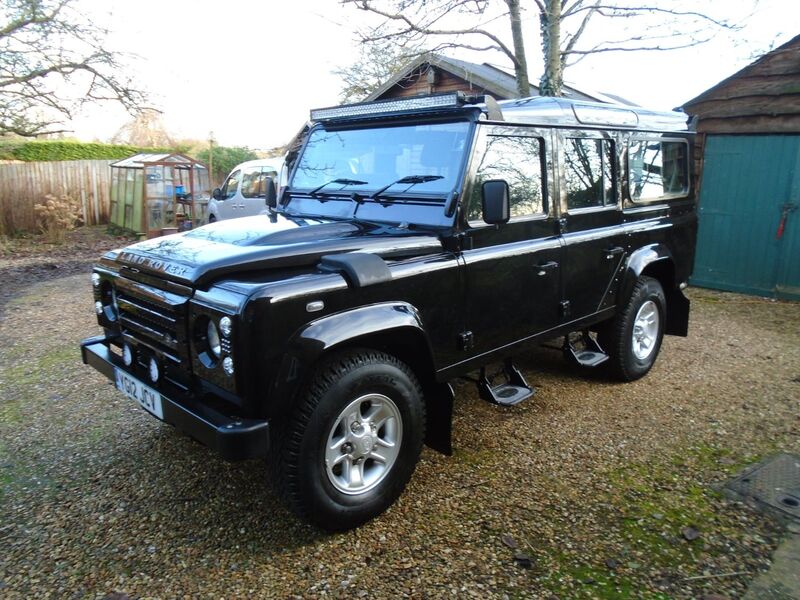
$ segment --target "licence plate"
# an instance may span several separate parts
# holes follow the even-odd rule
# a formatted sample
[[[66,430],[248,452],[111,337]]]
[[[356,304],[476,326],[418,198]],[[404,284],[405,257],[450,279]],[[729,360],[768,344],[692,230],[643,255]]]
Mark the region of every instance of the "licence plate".
[[[150,413],[163,420],[163,413],[160,393],[120,369],[115,368],[115,376],[116,388],[129,398],[135,401]]]

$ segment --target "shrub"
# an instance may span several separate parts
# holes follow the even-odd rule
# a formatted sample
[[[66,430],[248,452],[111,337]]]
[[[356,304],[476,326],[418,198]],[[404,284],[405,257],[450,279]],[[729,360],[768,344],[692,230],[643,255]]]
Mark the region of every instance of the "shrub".
[[[79,219],[79,208],[77,202],[67,195],[58,196],[47,194],[43,203],[39,203],[34,207],[40,229],[46,236],[50,242],[59,243],[64,241],[66,232],[74,228]]]

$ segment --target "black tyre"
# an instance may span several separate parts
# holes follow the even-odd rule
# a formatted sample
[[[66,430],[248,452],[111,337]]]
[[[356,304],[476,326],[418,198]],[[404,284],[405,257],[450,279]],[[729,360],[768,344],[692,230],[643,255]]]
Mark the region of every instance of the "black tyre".
[[[208,219],[208,223],[213,223],[217,221],[217,220],[216,216],[212,214],[213,215],[210,215]]]
[[[620,314],[599,331],[599,342],[611,358],[608,363],[611,374],[624,381],[632,381],[643,377],[652,367],[658,355],[662,343],[666,313],[666,301],[662,286],[658,280],[648,277],[640,277],[635,284],[630,299]]]
[[[279,440],[279,462],[274,474],[279,489],[295,512],[326,530],[337,531],[350,529],[380,514],[399,497],[415,469],[425,434],[425,408],[419,382],[409,367],[391,355],[371,350],[354,350],[332,357],[320,366]]]

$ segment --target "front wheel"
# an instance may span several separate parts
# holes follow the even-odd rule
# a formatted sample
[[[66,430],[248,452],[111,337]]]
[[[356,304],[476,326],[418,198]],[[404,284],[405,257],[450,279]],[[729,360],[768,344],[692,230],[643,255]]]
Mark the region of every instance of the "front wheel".
[[[609,367],[614,375],[624,381],[631,381],[641,378],[652,368],[660,349],[663,337],[666,314],[666,301],[662,286],[657,279],[646,277],[640,277],[635,284],[631,297],[621,313],[600,332],[600,342],[610,356]]]
[[[425,425],[425,408],[419,383],[409,367],[391,355],[371,350],[354,350],[334,357],[321,365],[281,437],[280,458],[276,474],[279,487],[294,511],[326,530],[338,531],[352,528],[380,514],[399,497],[413,472],[421,450]]]

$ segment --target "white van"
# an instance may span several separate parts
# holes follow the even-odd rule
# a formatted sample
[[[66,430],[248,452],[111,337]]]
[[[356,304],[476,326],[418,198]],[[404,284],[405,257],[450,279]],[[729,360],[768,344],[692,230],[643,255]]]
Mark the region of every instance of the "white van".
[[[227,178],[223,186],[214,190],[208,206],[208,223],[220,220],[256,215],[265,210],[266,186],[269,177],[273,185],[277,186],[283,165],[283,159],[278,158],[261,159],[244,162],[234,168]]]

